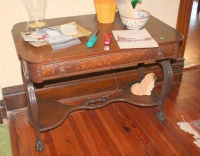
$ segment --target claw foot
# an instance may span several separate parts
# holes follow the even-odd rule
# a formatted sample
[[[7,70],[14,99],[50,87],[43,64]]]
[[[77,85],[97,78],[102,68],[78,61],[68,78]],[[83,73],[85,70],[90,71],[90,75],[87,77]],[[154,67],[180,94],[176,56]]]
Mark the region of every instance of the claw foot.
[[[43,143],[39,138],[36,143],[36,149],[38,152],[42,152],[45,148]]]
[[[165,121],[166,117],[164,113],[160,111],[157,113],[157,119],[160,121],[158,122],[162,122],[161,123]]]

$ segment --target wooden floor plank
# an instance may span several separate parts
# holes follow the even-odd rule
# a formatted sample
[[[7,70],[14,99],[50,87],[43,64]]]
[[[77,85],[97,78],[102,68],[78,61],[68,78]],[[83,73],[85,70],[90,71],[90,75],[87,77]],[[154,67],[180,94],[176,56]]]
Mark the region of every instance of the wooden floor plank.
[[[19,135],[17,133],[16,128],[17,124],[16,126],[15,121],[14,113],[12,112],[7,112],[7,115],[9,119],[8,121],[10,133],[11,142],[12,152],[14,156],[20,156],[20,152],[19,147],[18,137]]]
[[[85,127],[83,123],[82,123],[78,117],[78,115],[82,114],[83,111],[79,113],[74,113],[73,115],[68,117],[69,122],[72,128],[75,133],[75,135],[77,139],[77,140],[82,148],[83,151],[85,155],[91,156],[96,155],[97,155],[97,152],[94,147],[91,141],[88,137],[87,132],[86,132],[84,127]]]
[[[130,146],[127,146],[127,148],[129,147],[130,149],[125,150],[125,152],[129,151],[128,153],[124,153],[126,154],[130,153],[130,155],[138,155],[136,154],[142,155],[146,155],[146,154],[142,147],[138,144],[138,140],[133,136],[131,136],[131,130],[126,123],[128,123],[118,114],[119,113],[115,111],[114,107],[112,107],[112,103],[109,107],[108,105],[105,113],[111,114],[109,116],[111,117],[114,122],[113,122],[116,128],[115,132],[117,130],[121,138],[122,137],[126,140],[125,143],[127,142]],[[118,142],[120,143],[120,146],[123,146],[124,142],[121,142],[117,135]],[[111,124],[111,127],[113,127],[113,124]]]
[[[168,99],[173,103],[173,106],[171,106],[172,108],[169,108],[174,110],[172,112],[177,112],[180,113],[180,117],[183,116],[185,118],[185,120],[189,122],[189,121],[192,121],[192,118],[190,118],[191,116],[190,112],[192,112],[193,108],[189,108],[189,110],[187,109],[187,107],[191,107],[192,104],[191,104],[191,102],[188,103],[187,101],[189,100],[186,98],[186,95],[182,95],[182,92],[180,91],[180,89],[177,88],[180,88],[180,84],[174,84],[171,89],[170,93],[169,92]],[[195,114],[193,115],[193,118],[195,118],[196,119],[197,118],[197,115]],[[196,104],[193,105],[195,105],[199,103],[199,101],[196,101]],[[191,111],[189,111],[190,109],[192,109]],[[183,100],[187,99],[186,101]],[[159,89],[160,87],[158,87]],[[181,110],[181,112],[179,110]],[[177,87],[178,86],[178,87]],[[188,111],[189,111],[189,112]],[[186,117],[187,116],[187,117]],[[183,120],[183,119],[182,120]]]
[[[194,71],[186,72],[183,76],[182,80],[183,84],[182,86],[184,86],[185,82],[187,84],[189,84],[190,89],[194,89],[195,92],[196,90],[199,95],[200,89],[199,87],[200,83],[199,81],[200,77],[200,70],[197,71]],[[191,76],[194,74],[196,76]],[[187,90],[189,89],[188,87]]]
[[[169,132],[165,126],[158,122],[155,121],[157,120],[156,117],[153,117],[149,115],[152,114],[148,112],[152,112],[148,109],[149,110],[145,109],[144,108],[144,113],[145,111],[147,115],[151,117],[150,119],[154,124],[155,122],[155,127],[153,128],[159,128],[156,130],[160,130],[164,136],[165,137],[166,137],[168,141],[171,140],[170,142],[167,142],[171,144],[169,145],[173,148],[170,149],[175,151],[175,153],[177,153],[179,155],[189,155],[182,145],[183,144],[181,144],[177,141],[177,137],[172,133]],[[165,122],[169,121],[168,120],[167,118]],[[157,112],[156,110],[155,114],[155,116]],[[154,107],[153,109],[155,109]]]
[[[33,154],[37,156],[42,155],[44,154],[42,153],[40,153],[36,152],[35,147],[33,144],[35,144],[36,140],[33,128],[29,125],[26,124],[28,124],[26,114],[22,114],[24,115],[18,117],[16,120],[16,125],[17,125],[16,127],[17,133],[19,136],[19,146],[21,155],[26,155],[33,156]],[[27,126],[29,127],[26,127]]]
[[[177,84],[176,84],[171,88],[171,92],[168,97],[169,97],[172,102],[184,112],[185,112],[185,115],[186,113],[188,117],[192,120],[196,120],[200,117],[199,114],[200,113],[198,109],[196,108],[196,104],[192,102],[192,98],[188,98],[188,96],[190,96],[194,93],[190,91],[188,91],[187,95],[186,93],[185,95],[183,90],[187,90],[187,88],[182,87],[182,83],[179,89],[177,88],[176,87]],[[174,94],[171,98],[171,94],[173,93]],[[176,96],[175,94],[176,92],[177,94]],[[174,99],[173,97],[174,95],[175,97]]]
[[[183,145],[186,150],[187,148],[188,153],[190,153],[192,155],[197,155],[199,154],[196,154],[200,152],[199,149],[193,142],[194,139],[191,134],[185,132],[180,130],[179,125],[178,127],[177,122],[183,122],[187,121],[188,122],[192,121],[189,116],[178,107],[170,100],[169,101],[170,97],[169,95],[165,103],[164,111],[171,124],[175,127],[176,127],[177,134],[179,134],[180,135],[176,135],[178,139],[183,136],[185,137],[180,139],[183,139],[180,142],[185,145]],[[174,133],[172,129],[170,129],[169,132],[173,134]],[[199,101],[197,101],[196,104],[199,104]],[[168,128],[169,126],[164,126]],[[190,104],[187,105],[190,107]],[[163,124],[165,125],[165,123]]]
[[[200,51],[199,53],[200,45],[200,36],[199,38],[200,26],[199,28],[200,22],[199,17],[200,17],[196,10],[197,8],[197,3],[199,2],[193,1],[193,6],[190,21],[189,25],[189,29],[187,37],[186,48],[185,46],[185,51],[184,55],[185,61],[184,63],[186,68],[191,65],[199,64],[200,62]]]
[[[130,144],[130,141],[123,135],[124,131],[125,130],[121,128],[121,125],[116,118],[113,117],[112,112],[108,111],[107,108],[105,109],[99,109],[99,111],[97,111],[97,113],[101,121],[112,140],[116,145],[119,150],[121,155],[130,155],[135,156],[133,155],[138,155],[133,144]],[[145,154],[144,152],[143,154]]]
[[[58,156],[63,155],[69,155],[70,151],[69,153],[69,147],[67,143],[65,142],[67,142],[63,136],[64,135],[66,135],[62,133],[64,133],[62,130],[63,125],[62,125],[60,126],[55,129],[51,131],[50,130],[50,134],[52,138],[54,145],[56,149],[57,153]],[[68,127],[65,129],[70,131],[70,127]]]
[[[86,143],[87,147],[83,146],[80,146],[79,142],[76,135],[77,132],[73,130],[68,120],[65,122],[64,123],[62,129],[63,133],[64,131],[64,136],[66,143],[67,141],[68,150],[71,156],[72,155],[76,155],[83,156],[87,154],[90,155],[87,153],[91,153],[91,151],[89,152],[85,152],[85,149],[83,148],[86,148],[90,150],[91,149],[93,149],[89,147],[92,145],[88,144],[88,146]],[[71,115],[74,116],[74,115],[75,114]]]
[[[172,155],[175,153],[172,153],[172,152],[167,145],[158,132],[158,131],[153,128],[152,128],[150,124],[146,118],[149,118],[145,116],[147,115],[141,115],[140,110],[141,109],[143,108],[141,108],[136,106],[128,105],[130,104],[122,105],[119,104],[115,106],[119,109],[121,108],[119,107],[126,107],[126,109],[128,109],[128,113],[129,111],[133,119],[137,121],[143,129],[145,131],[146,135],[148,135],[151,139],[156,145],[160,150],[161,151],[163,155]],[[131,109],[130,111],[129,109],[130,107]],[[139,108],[139,113],[138,111]]]
[[[86,132],[88,137],[92,144],[95,150],[100,155],[108,155],[113,156],[111,155],[116,155],[119,153],[120,153],[116,146],[112,141],[110,138],[110,137],[100,121],[98,116],[95,112],[99,110],[89,110],[87,111],[81,112],[80,116],[81,115],[82,115],[80,119],[81,119],[81,123],[83,123],[84,127],[83,127],[85,132]]]
[[[162,153],[159,149],[154,142],[152,142],[151,138],[147,135],[140,125],[134,118],[129,112],[123,105],[126,105],[126,103],[118,103],[114,105],[116,106],[115,107],[119,112],[119,113],[122,117],[127,123],[126,126],[133,131],[129,132],[131,135],[135,136],[140,143],[140,145],[144,150],[147,154],[148,155],[162,155]],[[120,108],[119,106],[120,104]],[[133,107],[135,107],[134,105]]]
[[[26,129],[26,133],[28,137],[28,139],[29,141],[30,139],[29,144],[31,150],[32,156],[44,156],[48,155],[49,154],[46,154],[50,152],[46,150],[43,152],[37,152],[35,147],[36,141],[35,132],[32,126],[31,127],[28,121],[28,119],[24,114],[23,118],[25,126],[24,128]],[[41,139],[43,138],[44,140],[43,141],[44,145],[46,146],[44,147],[48,149],[48,146],[50,146],[45,144],[46,143],[48,142],[44,142],[45,139],[46,141],[44,134],[46,133],[41,133],[40,135]]]
[[[44,150],[45,156],[58,156],[56,147],[55,147],[52,137],[50,133],[50,131],[48,131],[44,133],[41,133],[41,141],[42,139],[45,145],[45,152]]]
[[[178,121],[174,122],[173,120],[169,120],[169,117],[168,120],[167,120],[163,123],[162,123],[163,125],[168,131],[172,136],[175,136],[177,142],[183,147],[187,154],[188,153],[190,155],[198,155],[199,153],[198,147],[193,143],[192,144],[193,138],[192,140],[192,135],[189,136],[190,139],[187,139],[187,136],[185,132],[183,131],[180,132],[180,129],[176,123],[181,121],[176,120]],[[158,111],[158,109],[150,109],[148,110],[154,114],[156,114]]]
[[[182,147],[176,140],[165,128],[156,118],[156,114],[153,114],[148,111],[148,109],[154,109],[152,108],[147,108],[139,109],[138,107],[134,108],[130,105],[127,105],[128,110],[133,114],[134,114],[133,117],[139,114],[144,114],[143,115],[143,121],[146,121],[152,129],[154,129],[155,132],[159,134],[156,135],[159,135],[161,137],[162,141],[166,143],[166,146],[170,148],[171,152],[172,152],[177,155],[188,155]],[[138,117],[137,118],[138,121],[139,119],[142,125],[142,120],[141,122],[140,118],[141,115]],[[156,142],[158,146],[159,143],[160,142]]]

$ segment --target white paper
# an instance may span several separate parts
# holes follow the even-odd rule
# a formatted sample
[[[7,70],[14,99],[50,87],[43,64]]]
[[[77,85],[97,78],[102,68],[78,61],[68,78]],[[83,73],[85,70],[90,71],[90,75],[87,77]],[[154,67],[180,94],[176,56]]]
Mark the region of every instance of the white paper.
[[[120,49],[137,48],[145,48],[158,47],[158,45],[157,43],[148,32],[145,28],[144,29],[138,30],[113,30],[112,32],[120,48]]]
[[[72,35],[77,34],[76,26],[75,26],[71,24],[65,24],[60,26],[61,31],[63,34]]]
[[[60,33],[60,32],[53,30],[49,30],[51,31],[46,31],[46,32],[50,38],[51,37],[62,35]]]
[[[25,35],[21,33],[22,37],[23,37],[24,41],[38,41],[38,38],[29,36],[30,35]]]
[[[37,38],[45,38],[47,34],[47,30],[48,31],[52,30],[48,28],[44,28],[31,32],[31,34],[29,36]]]

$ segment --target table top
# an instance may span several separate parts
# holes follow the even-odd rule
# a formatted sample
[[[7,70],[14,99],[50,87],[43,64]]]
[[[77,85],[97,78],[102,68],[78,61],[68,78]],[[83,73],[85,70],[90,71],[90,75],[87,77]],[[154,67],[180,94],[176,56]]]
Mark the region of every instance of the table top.
[[[47,20],[48,26],[55,26],[71,22],[75,22],[82,27],[89,31],[93,33],[99,28],[98,36],[98,40],[92,48],[87,48],[86,44],[92,34],[90,36],[79,38],[82,43],[65,49],[59,50],[53,50],[50,45],[41,47],[34,47],[27,42],[24,41],[20,33],[25,31],[26,27],[26,22],[19,23],[13,26],[12,33],[17,52],[20,57],[28,63],[42,63],[44,64],[49,62],[54,63],[62,61],[85,58],[94,56],[114,53],[122,51],[119,47],[113,36],[110,46],[110,50],[106,51],[104,49],[104,34],[107,29],[109,33],[113,30],[126,30],[126,27],[122,23],[120,19],[118,12],[117,14],[114,23],[108,24],[102,24],[97,21],[96,14],[84,15],[50,19]],[[147,23],[144,27],[150,34],[158,44],[160,46],[165,44],[169,44],[178,43],[183,39],[183,35],[181,34],[175,29],[171,27],[151,15]],[[138,49],[130,49],[124,50],[123,51],[133,51]]]

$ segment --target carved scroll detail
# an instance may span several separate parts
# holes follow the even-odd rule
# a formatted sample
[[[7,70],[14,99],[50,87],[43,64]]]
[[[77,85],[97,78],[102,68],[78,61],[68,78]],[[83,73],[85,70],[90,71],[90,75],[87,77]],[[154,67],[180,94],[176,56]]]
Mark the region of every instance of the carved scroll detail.
[[[37,73],[38,77],[41,77],[42,75],[42,71],[40,66],[38,66],[37,69]]]

